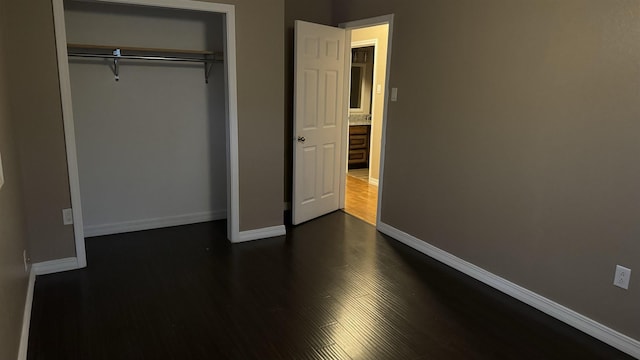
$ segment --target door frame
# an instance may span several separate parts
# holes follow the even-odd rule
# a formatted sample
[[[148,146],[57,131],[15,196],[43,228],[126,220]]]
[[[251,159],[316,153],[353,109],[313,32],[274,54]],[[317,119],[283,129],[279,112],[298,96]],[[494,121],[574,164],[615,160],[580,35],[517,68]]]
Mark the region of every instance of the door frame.
[[[384,172],[387,122],[388,118],[388,111],[390,88],[390,77],[394,15],[390,14],[376,17],[347,22],[339,24],[339,27],[347,29],[349,42],[349,48],[351,48],[351,41],[350,30],[361,28],[387,24],[389,25],[388,33],[387,56],[387,60],[385,72],[384,107],[382,117],[382,128],[380,150],[380,170],[378,188],[378,196],[376,218],[376,229],[381,222],[381,215],[382,193],[384,181]],[[342,169],[340,183],[341,181],[340,204],[344,210],[346,200],[345,193],[347,170],[345,165]],[[343,134],[345,134],[343,142],[343,148],[346,154],[348,154],[348,121],[345,121],[343,127]]]
[[[235,22],[235,5],[213,3],[191,0],[90,0],[90,2],[142,6],[161,8],[219,13],[224,14],[224,55],[226,107],[227,159],[227,236],[230,241],[235,242],[240,240],[239,223],[239,174],[238,141],[237,92]],[[72,211],[74,220],[74,234],[77,268],[82,268],[87,266],[78,166],[77,151],[71,92],[66,31],[64,16],[64,5],[63,0],[52,0],[61,99]]]

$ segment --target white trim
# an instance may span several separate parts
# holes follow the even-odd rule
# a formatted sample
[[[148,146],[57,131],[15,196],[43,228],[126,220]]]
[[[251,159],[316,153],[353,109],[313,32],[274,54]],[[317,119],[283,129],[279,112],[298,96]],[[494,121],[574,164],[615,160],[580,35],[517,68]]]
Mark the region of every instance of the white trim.
[[[63,0],[53,0],[53,9],[55,33],[58,63],[58,69],[64,129],[66,151],[71,201],[74,224],[73,223],[76,253],[80,269],[86,266],[86,253],[84,239],[80,189],[75,131],[73,119],[73,111],[71,99],[71,91],[68,61],[59,61],[68,58],[67,51],[66,31],[64,17],[64,9]]]
[[[190,10],[208,12],[226,13],[233,11],[234,5],[215,3],[209,3],[201,1],[183,0],[81,0],[84,1],[113,4],[114,3],[128,5],[133,5],[153,7],[168,8]]]
[[[227,103],[226,110],[227,145],[227,204],[228,224],[227,235],[230,241],[237,241],[239,237],[239,170],[238,141],[237,89],[236,56],[235,10],[234,5],[189,0],[93,0],[94,2],[123,4],[221,13],[225,15],[224,41],[225,45],[225,79]],[[77,154],[68,60],[63,0],[52,0],[61,98],[71,200],[74,222],[74,235],[78,268],[86,267],[86,252],[85,248]]]
[[[239,190],[239,162],[237,92],[236,41],[235,6],[230,6],[226,12],[224,32],[225,38],[225,59],[224,63],[226,68],[225,76],[227,104],[226,109],[227,114],[226,118],[227,136],[227,182],[228,186],[227,203],[227,217],[228,227],[227,234],[228,238],[232,243],[240,238],[239,221],[240,217],[239,212],[240,201]],[[221,4],[216,5],[226,6]]]
[[[18,356],[18,360],[27,360],[28,343],[30,324],[34,290],[35,285],[36,275],[34,271],[30,268],[29,275],[28,286],[26,295],[23,315],[23,319]]]
[[[368,181],[369,183],[370,184],[374,186],[378,186],[379,184],[379,180],[371,177],[370,176]]]
[[[68,257],[70,258],[65,258],[42,262],[34,263],[31,270],[35,275],[43,275],[60,272],[66,271],[73,270],[80,268],[77,257]]]
[[[381,232],[465,274],[490,286],[547,314],[634,357],[640,358],[640,341],[623,334],[555,302],[492,273],[408,234],[387,224],[379,222],[377,228]]]
[[[188,214],[155,218],[128,221],[98,225],[85,226],[85,236],[87,237],[107,235],[128,232],[183,225],[212,221],[216,220],[225,219],[227,214],[225,209],[224,210],[212,211]]]
[[[346,201],[346,178],[348,170],[348,152],[349,124],[348,120],[350,103],[350,97],[351,75],[350,77],[352,59],[351,44],[351,31],[346,28],[345,35],[345,53],[343,91],[343,97],[342,118],[347,120],[342,122],[341,139],[341,159],[340,170],[339,200],[338,207],[344,209]]]
[[[283,225],[274,226],[258,229],[253,230],[249,230],[240,232],[239,240],[233,242],[242,242],[255,240],[286,235],[286,227]]]
[[[352,41],[351,44],[351,49],[356,48],[372,46],[377,46],[377,44],[378,40],[374,38],[375,39],[371,39],[356,41]]]
[[[340,24],[341,28],[352,29],[388,24],[387,62],[386,65],[384,97],[384,105],[382,121],[382,129],[380,149],[380,159],[378,185],[378,196],[376,218],[376,224],[381,224],[381,208],[383,192],[384,167],[386,148],[386,132],[388,120],[390,85],[391,63],[392,47],[394,20],[394,14],[390,14],[371,18],[353,21]],[[340,190],[344,193],[344,187]]]

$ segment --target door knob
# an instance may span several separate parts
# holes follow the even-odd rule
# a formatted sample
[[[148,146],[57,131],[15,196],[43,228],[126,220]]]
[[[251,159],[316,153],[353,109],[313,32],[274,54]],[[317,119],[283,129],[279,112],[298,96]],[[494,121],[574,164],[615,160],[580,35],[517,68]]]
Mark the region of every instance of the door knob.
[[[299,142],[303,142],[303,144],[306,140],[306,138],[301,136],[298,136],[297,141]]]

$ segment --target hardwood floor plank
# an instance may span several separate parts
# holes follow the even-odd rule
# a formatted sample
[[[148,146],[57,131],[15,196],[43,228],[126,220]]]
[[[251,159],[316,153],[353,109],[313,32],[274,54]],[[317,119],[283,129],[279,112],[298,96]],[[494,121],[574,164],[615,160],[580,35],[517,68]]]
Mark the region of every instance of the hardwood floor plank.
[[[110,359],[564,359],[631,359],[624,354],[564,324],[377,232],[374,227],[343,212],[336,212],[288,230],[287,236],[232,245],[226,239],[226,224],[222,221],[86,239],[89,268],[38,277],[35,289],[29,343],[28,359]]]
[[[320,359],[327,360],[347,360],[352,359],[344,350],[337,345],[333,345],[327,346],[317,350]]]
[[[378,192],[378,187],[371,184],[367,181],[354,176],[346,176],[345,207],[344,211],[350,214],[373,225],[376,225],[377,202]]]

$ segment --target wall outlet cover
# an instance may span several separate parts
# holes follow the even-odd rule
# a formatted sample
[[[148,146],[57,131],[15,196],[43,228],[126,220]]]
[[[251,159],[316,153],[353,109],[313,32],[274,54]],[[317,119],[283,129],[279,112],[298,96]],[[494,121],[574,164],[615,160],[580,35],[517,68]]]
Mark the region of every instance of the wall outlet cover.
[[[617,264],[614,280],[614,285],[624,289],[628,289],[631,272],[631,269],[618,265]]]
[[[71,208],[67,208],[62,210],[63,216],[63,224],[65,225],[69,225],[73,224],[73,215],[72,210]]]

